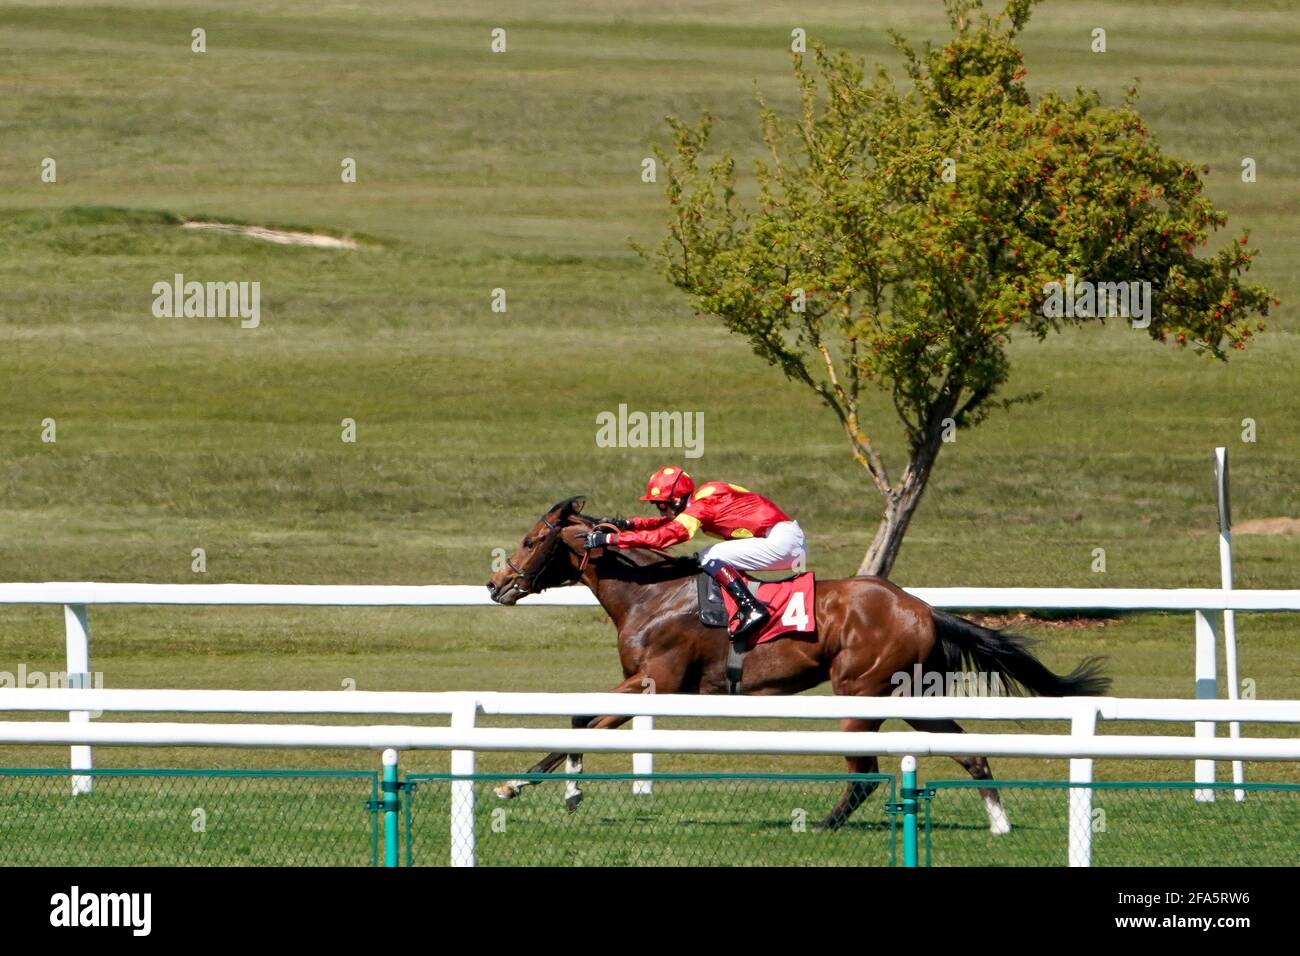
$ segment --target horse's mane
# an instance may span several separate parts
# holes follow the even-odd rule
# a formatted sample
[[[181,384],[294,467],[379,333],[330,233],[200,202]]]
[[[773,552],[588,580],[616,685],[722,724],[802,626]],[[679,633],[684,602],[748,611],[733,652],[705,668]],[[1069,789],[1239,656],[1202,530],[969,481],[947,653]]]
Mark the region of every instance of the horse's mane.
[[[699,573],[700,567],[694,556],[676,556],[649,549],[634,548],[626,550],[616,549],[606,549],[601,559],[602,566],[610,569],[609,576],[616,579],[646,582],[667,581],[691,577]],[[551,509],[587,527],[594,527],[597,523],[595,519],[581,513],[578,509],[585,500],[584,496],[575,496],[557,503]]]
[[[701,571],[695,556],[675,556],[648,549],[632,548],[624,550],[607,549],[602,560],[602,569],[606,564],[616,569],[609,577],[646,582],[675,580],[694,576]]]

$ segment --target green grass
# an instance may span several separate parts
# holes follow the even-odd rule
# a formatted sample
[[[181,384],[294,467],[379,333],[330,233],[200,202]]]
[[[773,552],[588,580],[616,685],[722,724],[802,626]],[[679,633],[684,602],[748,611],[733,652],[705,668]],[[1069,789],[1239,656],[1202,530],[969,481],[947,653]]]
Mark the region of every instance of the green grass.
[[[966,781],[938,786],[930,803],[930,865],[1005,865],[1060,866],[1067,865],[1070,830],[1081,825],[1091,829],[1091,862],[1097,866],[1300,866],[1300,851],[1294,839],[1300,820],[1300,789],[1294,785],[1279,787],[1246,785],[1244,801],[1236,802],[1232,786],[1215,787],[1213,802],[1196,802],[1191,785],[1099,784],[1093,788],[1090,820],[1082,824],[1071,822],[1067,811],[1069,789],[1062,785],[1003,781],[999,793],[1013,825],[1010,834],[992,836],[979,792]]]
[[[92,792],[72,796],[68,771],[18,771],[0,768],[0,857],[5,865],[76,866],[202,865],[369,866],[377,859],[379,830],[375,817],[366,810],[366,801],[377,799],[379,786],[376,772],[176,771],[97,771]]]
[[[627,236],[651,244],[663,229],[662,193],[637,174],[668,113],[714,112],[718,140],[746,160],[757,153],[753,84],[780,107],[793,103],[786,46],[792,26],[896,66],[884,29],[936,40],[945,30],[938,3],[815,3],[792,15],[775,2],[674,5],[488,2],[474,9],[409,2],[372,7],[324,3],[0,5],[0,464],[0,580],[365,583],[477,583],[551,501],[585,492],[593,512],[629,511],[661,452],[596,448],[596,414],[618,407],[705,411],[705,454],[694,470],[761,489],[796,515],[812,537],[812,567],[826,577],[855,571],[879,510],[827,412],[711,321],[699,318],[627,247]],[[1299,516],[1296,396],[1300,176],[1295,3],[1043,3],[1022,40],[1035,89],[1095,86],[1113,103],[1136,75],[1150,127],[1173,155],[1210,164],[1209,193],[1263,250],[1252,275],[1283,298],[1266,334],[1226,365],[1209,363],[1114,325],[1013,345],[1012,394],[1045,387],[1042,401],[995,418],[946,449],[892,577],[906,585],[1210,586],[1218,582],[1210,450],[1230,447],[1236,519]],[[94,667],[111,687],[293,688],[595,690],[620,680],[611,628],[587,610],[95,608],[91,613]],[[1192,689],[1191,617],[1146,614],[1079,631],[1029,626],[1058,670],[1091,653],[1108,654],[1117,694],[1188,697]],[[154,319],[150,286],[174,275],[262,282],[262,327],[243,331],[234,320]],[[1292,616],[1239,617],[1241,671],[1263,697],[1296,697],[1300,679]],[[374,754],[98,749],[101,766],[371,766]],[[0,670],[63,670],[59,608],[0,607]],[[1294,587],[1300,539],[1280,534],[1235,539],[1238,587]],[[362,238],[358,251],[302,249],[179,229],[186,217],[303,228]],[[837,770],[822,759],[663,757],[661,770]],[[1186,762],[1099,761],[1106,779],[1187,779]],[[885,398],[871,398],[868,421],[896,472],[901,443]],[[996,760],[999,776],[1061,778],[1061,761]],[[65,749],[0,748],[4,766],[58,765]],[[1248,779],[1300,780],[1295,765],[1249,765]],[[484,755],[484,771],[522,770],[531,755]],[[409,754],[406,770],[445,770],[441,754]],[[1088,30],[1106,25],[1111,53],[1088,53]],[[508,27],[509,54],[487,53],[491,27]],[[1244,155],[1259,161],[1259,183],[1239,182]],[[339,183],[340,160],[357,159],[359,183]],[[194,26],[208,30],[208,54],[188,51]],[[600,756],[588,768],[625,771],[627,758]],[[58,184],[38,181],[44,157],[58,160]],[[507,289],[509,312],[490,311],[491,289]],[[358,443],[340,442],[342,418],[358,421]],[[39,441],[44,418],[57,419],[58,443]],[[207,550],[207,574],[190,572],[193,548]],[[1240,441],[1244,417],[1258,422],[1258,442]],[[1095,547],[1106,548],[1106,574],[1090,572]],[[952,762],[931,760],[922,774],[951,775]]]
[[[579,810],[569,814],[545,788],[531,788],[507,803],[495,798],[491,789],[500,781],[492,778],[475,785],[475,858],[480,866],[723,866],[892,865],[897,856],[898,826],[880,811],[862,815],[837,832],[819,831],[817,825],[844,790],[845,780],[823,775],[775,778],[750,778],[734,775],[655,779],[652,794],[632,795],[630,777],[624,775],[582,780],[583,800]],[[449,785],[445,779],[419,780],[411,801],[408,861],[418,865],[447,866],[453,844],[463,852],[466,834],[448,827]],[[888,779],[873,797],[878,811],[893,790]]]

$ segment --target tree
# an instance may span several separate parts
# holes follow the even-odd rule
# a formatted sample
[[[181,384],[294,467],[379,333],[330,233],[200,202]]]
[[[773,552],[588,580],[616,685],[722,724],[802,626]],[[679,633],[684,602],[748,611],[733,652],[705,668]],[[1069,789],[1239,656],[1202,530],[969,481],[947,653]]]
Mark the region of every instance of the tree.
[[[996,18],[982,12],[980,0],[945,0],[953,37],[944,46],[917,52],[899,35],[891,34],[912,83],[902,90],[882,67],[867,85],[862,61],[814,46],[815,69],[793,57],[801,109],[788,121],[758,97],[766,159],[755,162],[758,197],[750,210],[737,197],[734,159],[726,154],[705,165],[712,122],[707,113],[692,125],[671,116],[672,150],[656,150],[666,179],[669,233],[651,257],[670,282],[690,296],[696,309],[748,339],[755,353],[816,393],[838,419],[857,462],[883,499],[883,515],[858,573],[888,575],[947,435],[977,425],[990,413],[1039,396],[1002,396],[1010,369],[1006,348],[1013,333],[1042,339],[1062,326],[1106,319],[1098,303],[1060,310],[1059,283],[1149,282],[1150,338],[1226,358],[1229,348],[1243,349],[1270,306],[1269,290],[1240,281],[1253,255],[1247,233],[1211,257],[1194,254],[1228,219],[1203,196],[1202,169],[1162,153],[1138,113],[1136,87],[1118,108],[1103,106],[1097,92],[1078,90],[1070,99],[1048,91],[1033,101],[1025,87],[1023,58],[1014,41],[1027,22],[1034,0],[1011,0]],[[907,462],[896,480],[866,429],[859,398],[867,386],[889,393],[906,438]]]

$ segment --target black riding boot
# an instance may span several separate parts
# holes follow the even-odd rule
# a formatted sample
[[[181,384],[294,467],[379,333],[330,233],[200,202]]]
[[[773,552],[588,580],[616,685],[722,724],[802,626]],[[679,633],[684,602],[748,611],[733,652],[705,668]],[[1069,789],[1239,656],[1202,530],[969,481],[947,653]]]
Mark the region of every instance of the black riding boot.
[[[724,586],[737,605],[738,624],[731,634],[731,639],[736,642],[743,642],[752,634],[759,630],[770,620],[771,614],[767,607],[756,599],[744,582],[737,576],[726,582]]]

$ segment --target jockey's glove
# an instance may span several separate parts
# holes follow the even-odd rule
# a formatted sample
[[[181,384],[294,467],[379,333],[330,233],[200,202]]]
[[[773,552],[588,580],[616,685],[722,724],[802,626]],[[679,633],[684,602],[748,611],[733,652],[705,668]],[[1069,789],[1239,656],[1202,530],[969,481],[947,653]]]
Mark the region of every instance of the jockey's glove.
[[[603,547],[610,545],[615,537],[615,534],[611,533],[594,531],[588,533],[584,539],[584,545],[585,549],[590,550]]]
[[[621,530],[631,530],[632,524],[630,519],[621,517],[600,517],[594,519],[596,524],[609,524],[614,526]]]

